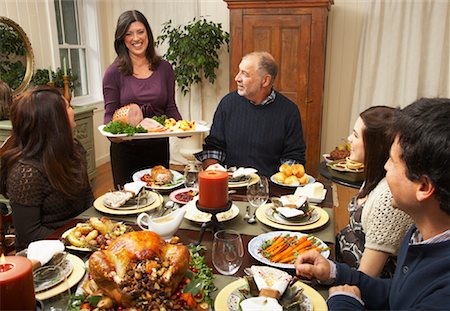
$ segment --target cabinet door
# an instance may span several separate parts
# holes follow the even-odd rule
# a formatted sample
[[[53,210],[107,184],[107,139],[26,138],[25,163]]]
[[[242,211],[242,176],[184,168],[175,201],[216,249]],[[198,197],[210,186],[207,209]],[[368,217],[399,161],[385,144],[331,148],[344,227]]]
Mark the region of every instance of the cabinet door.
[[[285,9],[253,9],[237,10],[230,15],[232,24],[231,31],[232,37],[230,83],[231,89],[235,89],[234,77],[238,70],[238,65],[243,55],[251,52],[264,50],[270,52],[274,57],[279,66],[279,71],[275,83],[275,89],[293,101],[301,112],[304,138],[307,146],[306,155],[307,168],[308,173],[317,176],[317,169],[320,157],[321,124],[325,50],[327,8],[297,8]]]

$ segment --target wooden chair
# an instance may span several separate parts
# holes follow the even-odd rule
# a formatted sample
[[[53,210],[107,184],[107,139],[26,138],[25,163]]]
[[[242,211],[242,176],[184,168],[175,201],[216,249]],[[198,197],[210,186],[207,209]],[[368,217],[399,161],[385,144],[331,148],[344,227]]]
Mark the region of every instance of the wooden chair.
[[[6,255],[10,253],[15,251],[15,236],[12,234],[10,234],[13,226],[12,216],[12,212],[8,210],[8,209],[4,203],[0,203],[0,254]]]

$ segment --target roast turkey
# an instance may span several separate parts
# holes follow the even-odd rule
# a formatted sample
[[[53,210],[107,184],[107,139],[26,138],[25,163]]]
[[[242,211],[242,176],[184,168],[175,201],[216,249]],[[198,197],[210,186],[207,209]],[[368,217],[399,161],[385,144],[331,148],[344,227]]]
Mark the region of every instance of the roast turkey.
[[[90,272],[99,289],[119,306],[127,307],[136,306],[141,298],[150,299],[148,293],[158,291],[160,295],[168,297],[175,292],[189,267],[190,256],[187,247],[181,244],[170,244],[155,233],[150,231],[129,232],[114,240],[106,250],[97,251],[90,256],[89,263]]]
[[[129,124],[135,127],[136,126],[143,120],[143,115],[142,111],[138,105],[134,103],[131,103],[116,110],[113,115],[112,121],[120,121],[124,123],[125,124]]]
[[[165,168],[164,166],[159,165],[154,167],[153,167],[151,171],[151,177],[154,182],[162,184],[166,184],[171,183],[173,179],[173,175],[171,171],[170,170]]]

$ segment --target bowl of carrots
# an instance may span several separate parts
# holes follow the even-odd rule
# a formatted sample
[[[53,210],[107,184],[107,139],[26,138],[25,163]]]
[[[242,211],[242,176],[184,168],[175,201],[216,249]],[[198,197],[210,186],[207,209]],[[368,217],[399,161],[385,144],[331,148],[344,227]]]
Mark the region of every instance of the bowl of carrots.
[[[290,269],[294,269],[294,264],[298,255],[309,250],[315,250],[321,253],[324,257],[328,258],[330,254],[329,247],[320,239],[310,234],[305,234],[300,232],[280,231],[273,231],[258,236],[254,238],[249,242],[248,247],[249,253],[257,260],[265,264],[279,268]]]

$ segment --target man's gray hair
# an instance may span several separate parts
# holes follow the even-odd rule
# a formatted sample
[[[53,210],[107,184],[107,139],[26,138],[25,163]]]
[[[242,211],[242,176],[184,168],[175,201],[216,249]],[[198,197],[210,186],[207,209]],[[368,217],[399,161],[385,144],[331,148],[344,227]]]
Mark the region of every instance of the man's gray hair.
[[[253,56],[258,58],[258,70],[263,72],[265,74],[269,74],[271,77],[271,84],[273,85],[278,72],[278,66],[273,56],[269,53],[265,51],[256,51],[245,55],[243,58],[252,57],[254,57]]]

